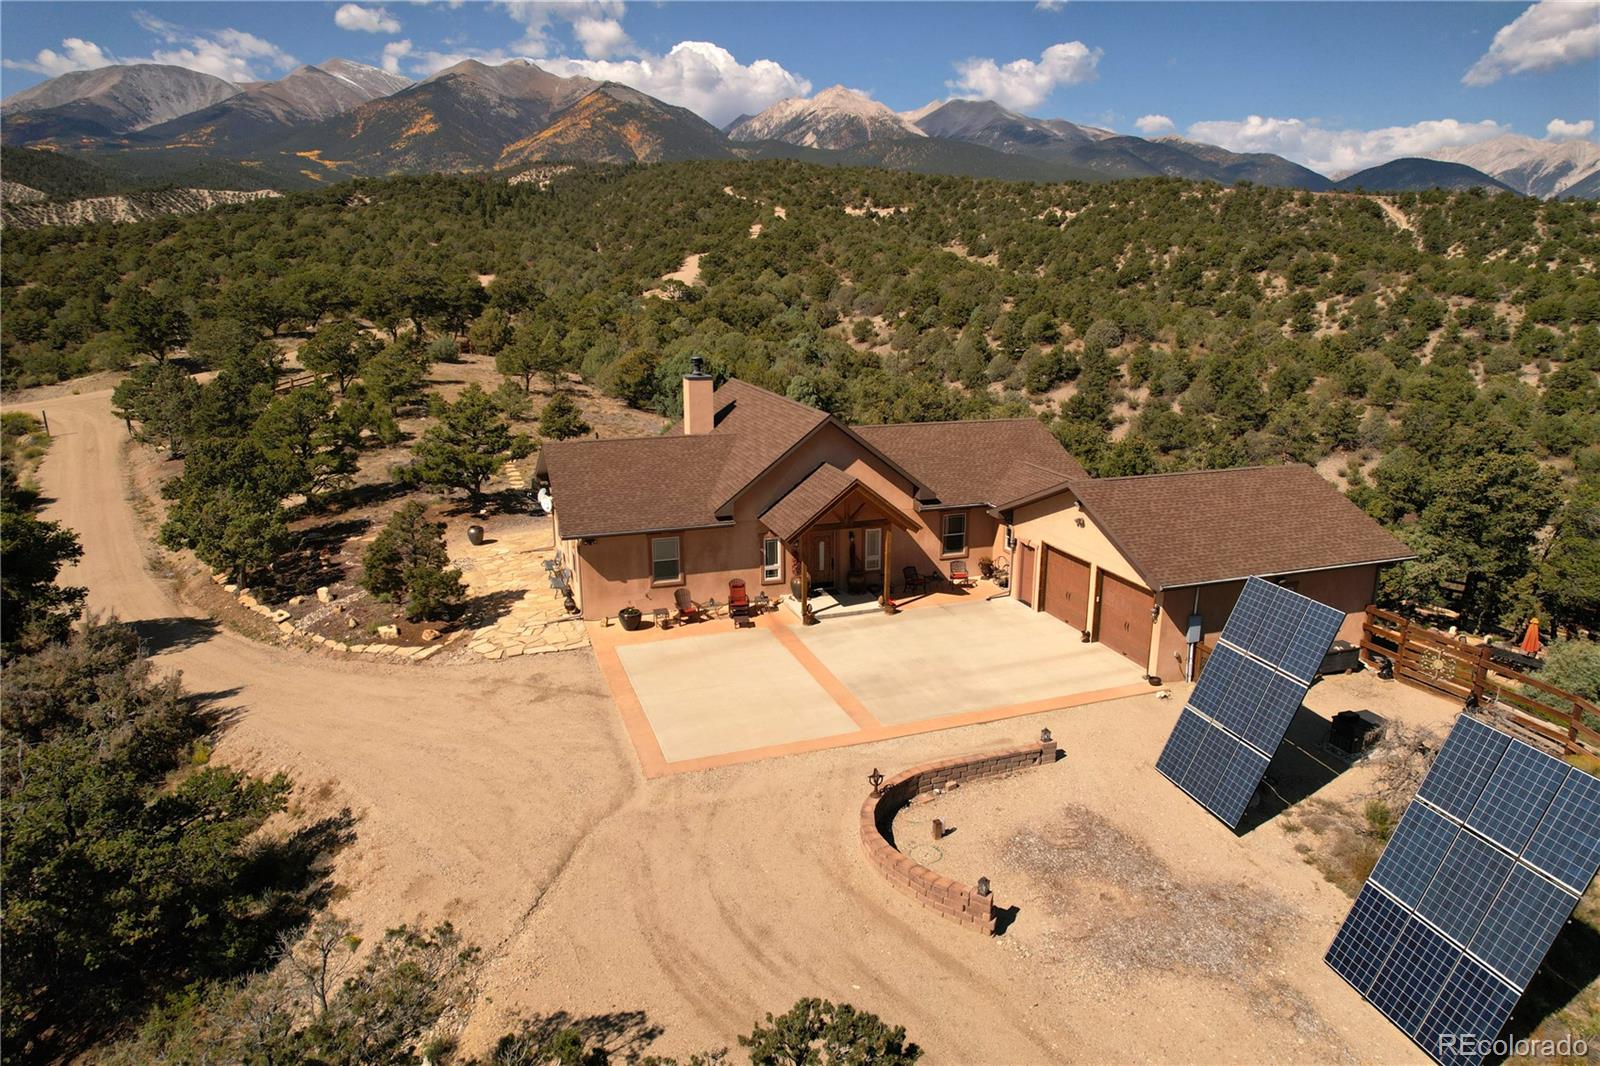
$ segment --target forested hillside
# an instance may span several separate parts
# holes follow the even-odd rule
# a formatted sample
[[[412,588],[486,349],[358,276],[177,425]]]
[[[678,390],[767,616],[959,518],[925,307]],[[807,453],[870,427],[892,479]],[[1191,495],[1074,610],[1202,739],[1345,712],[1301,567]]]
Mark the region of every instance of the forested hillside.
[[[736,375],[860,422],[962,418],[1035,411],[1096,475],[1286,461],[1316,462],[1374,514],[1398,527],[1424,558],[1397,575],[1391,595],[1460,608],[1468,625],[1513,625],[1540,610],[1564,623],[1600,624],[1600,212],[1593,203],[1440,192],[1373,197],[1151,179],[1107,184],[1020,184],[764,161],[577,170],[539,186],[463,176],[365,181],[188,218],[9,234],[4,252],[6,384],[52,380],[179,347],[184,336],[238,324],[264,338],[353,314],[393,338],[416,328],[463,334],[472,349],[577,372],[631,403],[673,414],[690,353],[705,354],[718,375]],[[700,272],[664,282],[696,254]]]

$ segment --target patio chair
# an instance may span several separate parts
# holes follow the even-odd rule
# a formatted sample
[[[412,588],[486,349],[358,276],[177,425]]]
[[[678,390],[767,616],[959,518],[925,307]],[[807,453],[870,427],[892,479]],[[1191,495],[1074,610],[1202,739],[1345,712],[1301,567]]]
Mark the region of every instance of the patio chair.
[[[952,585],[956,587],[969,588],[973,586],[974,582],[969,573],[966,560],[958,560],[951,561],[949,579]]]
[[[695,602],[686,587],[678,587],[673,594],[679,622],[703,621],[705,615],[701,605]]]
[[[920,574],[915,566],[908,565],[902,568],[904,587],[907,595],[919,590],[925,594],[928,590],[928,583],[926,578]]]
[[[739,619],[744,618],[748,624],[752,611],[744,580],[738,578],[729,580],[728,610],[729,616],[733,619],[736,629],[740,624]]]

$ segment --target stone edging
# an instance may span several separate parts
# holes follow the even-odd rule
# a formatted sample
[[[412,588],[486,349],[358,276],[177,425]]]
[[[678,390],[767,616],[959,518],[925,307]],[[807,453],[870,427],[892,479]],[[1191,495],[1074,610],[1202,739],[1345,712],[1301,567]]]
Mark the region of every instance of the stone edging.
[[[939,875],[902,854],[893,844],[893,821],[897,812],[917,796],[984,779],[1000,777],[1017,770],[1055,763],[1059,746],[1045,730],[1040,741],[1032,745],[933,762],[909,769],[882,783],[880,791],[867,797],[861,809],[859,826],[862,845],[871,864],[897,889],[946,919],[993,936],[996,920],[992,893],[980,894],[978,890]]]
[[[211,578],[228,593],[234,596],[241,606],[273,622],[281,633],[291,638],[298,637],[331,651],[386,656],[401,661],[419,662],[431,658],[464,634],[465,630],[454,633],[435,644],[416,646],[402,646],[385,644],[378,640],[368,643],[355,643],[337,640],[303,630],[297,626],[287,610],[275,610],[259,601],[249,590],[228,582],[225,575],[215,572]]]

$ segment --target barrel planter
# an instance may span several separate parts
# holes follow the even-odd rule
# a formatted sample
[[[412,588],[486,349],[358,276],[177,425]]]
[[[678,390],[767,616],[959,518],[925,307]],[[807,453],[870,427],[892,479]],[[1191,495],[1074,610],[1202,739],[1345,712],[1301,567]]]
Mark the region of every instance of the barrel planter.
[[[636,607],[626,607],[618,612],[618,619],[621,626],[625,631],[635,631],[640,627],[642,620],[642,612]]]
[[[484,538],[484,527],[479,524],[471,524],[467,530],[467,536],[470,544],[477,546],[482,545]]]

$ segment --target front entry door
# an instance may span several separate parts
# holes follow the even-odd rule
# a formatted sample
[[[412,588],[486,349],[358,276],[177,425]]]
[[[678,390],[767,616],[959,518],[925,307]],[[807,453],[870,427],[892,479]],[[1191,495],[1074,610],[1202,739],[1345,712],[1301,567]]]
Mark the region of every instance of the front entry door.
[[[806,538],[805,549],[805,562],[813,589],[822,586],[832,587],[835,583],[835,568],[833,532],[813,534]]]

